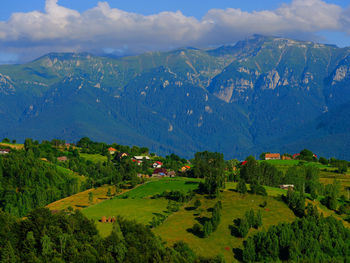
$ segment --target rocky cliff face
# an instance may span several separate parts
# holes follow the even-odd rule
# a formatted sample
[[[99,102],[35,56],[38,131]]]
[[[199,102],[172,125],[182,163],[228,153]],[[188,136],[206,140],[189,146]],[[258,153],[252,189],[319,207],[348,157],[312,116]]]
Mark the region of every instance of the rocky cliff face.
[[[286,137],[292,138],[295,130],[309,129],[311,124],[317,127],[316,120],[328,112],[336,112],[338,108],[350,101],[350,49],[271,37],[254,36],[233,46],[226,46],[211,50],[185,49],[162,53],[158,52],[116,59],[85,54],[58,53],[45,56],[25,65],[0,66],[0,118],[6,119],[7,125],[0,129],[0,137],[10,136],[19,140],[25,137],[32,137],[40,139],[56,137],[69,140],[75,140],[83,136],[89,136],[93,139],[133,144],[145,145],[160,153],[174,152],[189,157],[196,151],[207,150],[224,152],[227,157],[239,157],[263,150],[281,150]],[[297,139],[302,142],[288,149],[295,151],[303,143],[309,142],[299,134]],[[314,136],[325,136],[324,131],[335,131],[328,128],[319,133],[320,129],[314,129]],[[326,147],[322,147],[321,154],[328,155]]]

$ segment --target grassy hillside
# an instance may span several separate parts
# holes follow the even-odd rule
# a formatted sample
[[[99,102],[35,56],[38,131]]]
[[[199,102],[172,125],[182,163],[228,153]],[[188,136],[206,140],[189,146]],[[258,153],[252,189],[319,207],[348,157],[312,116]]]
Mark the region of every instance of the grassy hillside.
[[[218,199],[212,200],[207,199],[203,196],[198,195],[189,203],[183,205],[179,211],[170,215],[163,224],[153,230],[170,244],[180,240],[184,240],[199,254],[205,256],[213,256],[219,254],[224,255],[228,263],[234,261],[232,249],[241,246],[243,239],[232,236],[230,231],[229,226],[233,224],[233,220],[243,216],[245,212],[252,208],[255,210],[261,210],[263,217],[264,228],[280,222],[291,222],[295,217],[293,213],[283,202],[279,201],[277,197],[281,194],[285,193],[285,190],[274,188],[266,188],[270,196],[266,197],[247,194],[243,196],[233,191],[236,185],[235,183],[227,183],[225,191],[221,194],[220,199],[223,205],[222,216],[222,220],[217,231],[206,239],[199,238],[188,231],[201,217],[205,217],[210,215],[210,209]],[[112,224],[99,222],[103,216],[109,217],[121,215],[128,219],[133,219],[144,224],[148,224],[157,213],[166,215],[166,209],[168,201],[162,198],[158,199],[149,198],[166,190],[188,190],[195,189],[198,185],[198,179],[182,178],[176,178],[174,179],[163,179],[155,181],[151,181],[117,197],[88,207],[82,210],[85,215],[95,221],[100,232],[104,236],[108,235],[112,229]],[[192,210],[193,202],[198,198],[201,200],[202,206],[196,210]],[[258,206],[266,201],[267,205],[264,209]],[[251,230],[251,234],[257,231],[258,230]]]
[[[106,161],[107,161],[107,157],[99,154],[92,154],[80,153],[80,155],[81,157],[87,159],[85,160],[89,160],[95,163],[101,162],[102,163]]]
[[[134,219],[139,222],[144,224],[148,224],[156,213],[164,214],[168,203],[168,201],[164,199],[150,199],[151,196],[167,191],[174,190],[181,190],[188,191],[197,188],[198,184],[198,180],[185,178],[176,178],[174,179],[165,179],[148,182],[130,191],[112,199],[86,208],[87,209],[82,210],[87,217],[94,219],[101,234],[104,236],[108,235],[112,229],[112,225],[110,224],[100,223],[99,220],[104,216],[108,217],[121,215],[129,219]]]
[[[155,229],[155,233],[159,235],[170,244],[183,239],[197,254],[205,256],[214,256],[218,254],[223,254],[227,262],[234,261],[232,249],[242,246],[243,239],[232,236],[229,226],[233,224],[233,220],[244,216],[244,213],[252,209],[261,211],[263,218],[263,228],[267,228],[271,225],[277,224],[281,222],[289,222],[296,218],[293,213],[283,202],[279,201],[272,197],[266,197],[254,195],[241,195],[235,192],[227,190],[223,192],[220,198],[223,207],[222,212],[222,219],[217,231],[213,233],[207,238],[200,238],[189,232],[193,225],[199,222],[201,218],[210,216],[208,209],[213,207],[217,200],[208,200],[201,196],[199,197],[203,206],[194,211],[188,208],[193,206],[194,199],[178,212],[168,217],[164,223]],[[259,207],[265,200],[268,204],[264,209]],[[250,234],[254,233],[258,230],[251,230]]]

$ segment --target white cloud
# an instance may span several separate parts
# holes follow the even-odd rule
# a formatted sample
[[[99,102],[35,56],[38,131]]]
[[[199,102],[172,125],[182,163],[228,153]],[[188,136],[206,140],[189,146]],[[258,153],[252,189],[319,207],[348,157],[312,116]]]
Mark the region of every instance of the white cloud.
[[[210,45],[217,45],[234,42],[253,34],[259,34],[285,36],[303,36],[307,35],[311,38],[318,32],[326,30],[346,32],[350,35],[350,9],[343,9],[339,6],[327,3],[321,0],[295,0],[289,4],[285,4],[275,10],[268,10],[256,12],[244,12],[239,9],[212,9],[200,20],[193,17],[188,17],[179,12],[164,12],[147,16],[123,11],[115,8],[111,8],[107,2],[99,2],[97,6],[82,13],[60,6],[57,0],[46,0],[45,13],[37,11],[25,13],[14,13],[8,21],[0,22],[0,48],[4,51],[20,54],[23,59],[30,59],[51,51],[93,51],[114,50],[127,50],[131,52],[140,52],[152,50],[164,50],[177,47],[193,45],[202,47]]]

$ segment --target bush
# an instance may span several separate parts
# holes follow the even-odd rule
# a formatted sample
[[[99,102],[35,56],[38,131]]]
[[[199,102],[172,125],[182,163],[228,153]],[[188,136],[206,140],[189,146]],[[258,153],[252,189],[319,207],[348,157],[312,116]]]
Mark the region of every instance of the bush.
[[[194,206],[196,209],[201,206],[201,202],[198,198],[194,203]]]
[[[267,193],[265,188],[263,188],[265,187],[259,184],[252,184],[250,185],[251,191],[251,193],[259,195],[267,196]]]

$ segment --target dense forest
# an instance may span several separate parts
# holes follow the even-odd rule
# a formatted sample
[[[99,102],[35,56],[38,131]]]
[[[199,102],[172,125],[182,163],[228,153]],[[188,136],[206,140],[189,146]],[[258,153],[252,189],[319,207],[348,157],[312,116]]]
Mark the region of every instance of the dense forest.
[[[106,263],[119,262],[131,262],[135,263],[144,262],[168,262],[209,263],[222,262],[222,258],[200,258],[183,242],[175,243],[171,248],[165,247],[161,240],[152,233],[149,228],[134,221],[130,221],[120,218],[114,223],[112,232],[108,237],[104,238],[100,237],[93,221],[86,218],[79,210],[68,212],[61,212],[57,214],[53,214],[47,209],[37,209],[28,214],[26,219],[20,220],[4,212],[0,212],[0,262],[7,262],[11,263],[22,262],[87,262],[91,263],[96,262]]]
[[[69,176],[50,163],[44,162],[36,158],[31,152],[19,151],[13,151],[6,156],[0,156],[0,208],[16,216],[24,216],[30,211],[35,208],[44,206],[49,203],[81,191],[79,181],[76,177]]]
[[[350,259],[350,230],[344,227],[341,222],[332,217],[323,218],[323,215],[319,215],[316,207],[309,206],[306,211],[306,216],[290,224],[285,223],[270,227],[267,231],[261,231],[249,238],[244,243],[244,249],[242,255],[243,262],[274,262],[278,261],[305,262],[340,262],[348,262]]]

